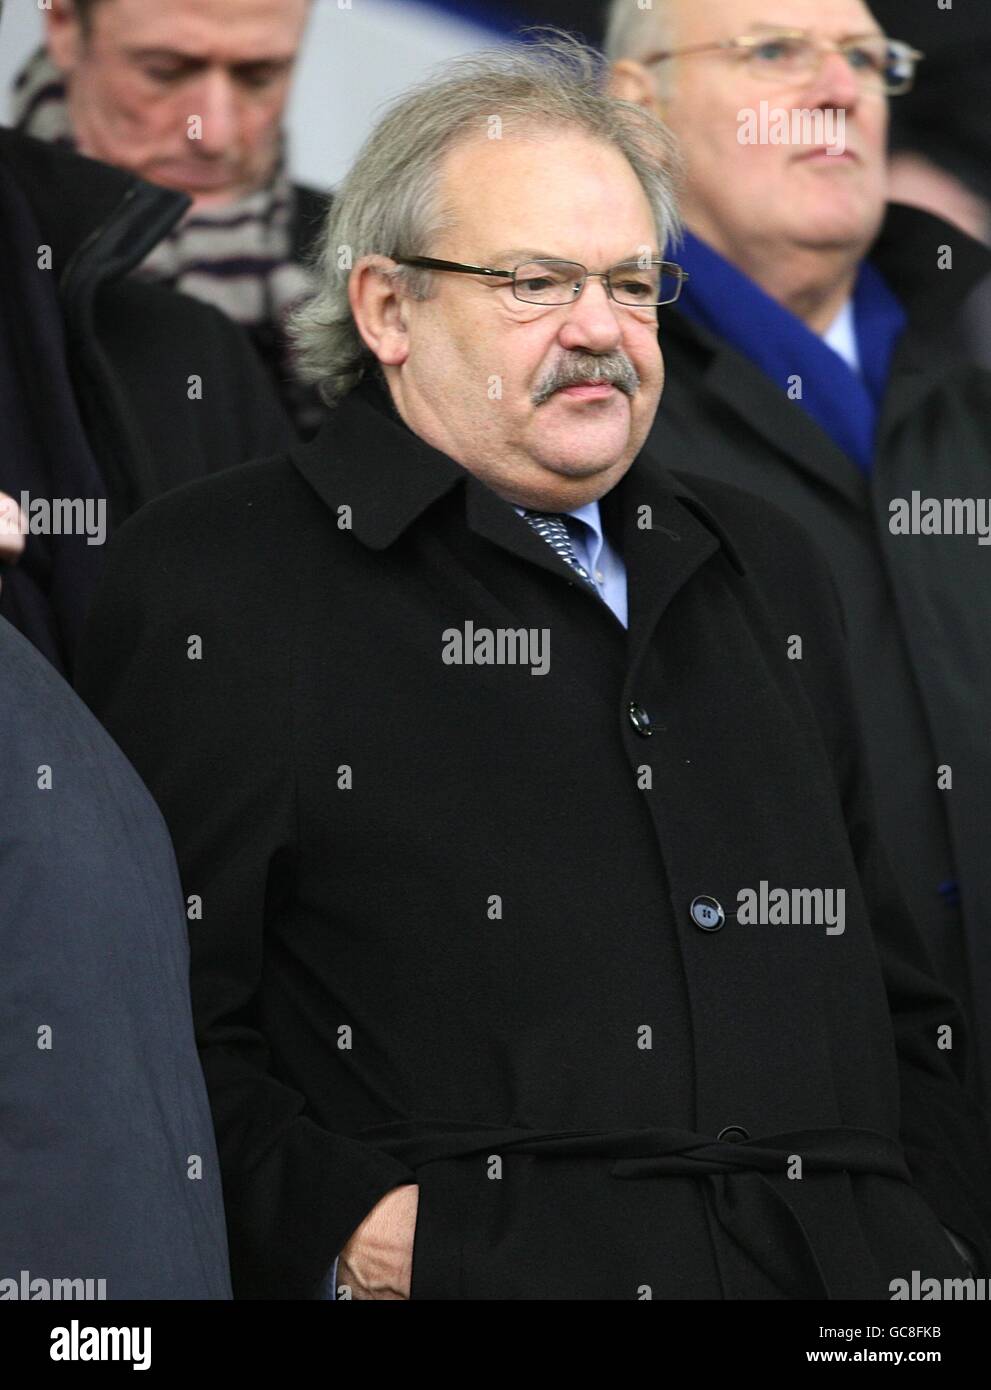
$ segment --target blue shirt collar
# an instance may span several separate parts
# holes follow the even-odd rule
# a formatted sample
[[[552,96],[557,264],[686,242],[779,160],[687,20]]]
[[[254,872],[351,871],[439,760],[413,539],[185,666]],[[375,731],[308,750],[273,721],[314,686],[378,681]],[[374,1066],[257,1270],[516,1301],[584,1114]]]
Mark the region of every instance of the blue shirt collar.
[[[579,508],[562,513],[575,518],[585,523],[593,532],[597,542],[601,545],[603,538],[603,534],[599,504],[597,499]],[[526,510],[534,510],[518,506],[514,504],[514,508],[521,517]]]

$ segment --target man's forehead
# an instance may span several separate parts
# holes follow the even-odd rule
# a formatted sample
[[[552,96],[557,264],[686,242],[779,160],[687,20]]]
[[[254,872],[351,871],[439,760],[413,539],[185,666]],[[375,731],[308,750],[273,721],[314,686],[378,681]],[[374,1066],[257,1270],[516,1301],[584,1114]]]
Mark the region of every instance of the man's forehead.
[[[553,248],[534,243],[508,247],[500,247],[486,252],[486,259],[491,261],[493,268],[513,268],[531,260],[572,260],[576,258],[561,251],[561,237]],[[655,258],[658,254],[656,246],[651,243],[628,243],[624,250],[610,258],[612,263],[617,264],[636,262],[648,253]]]
[[[101,0],[94,10],[95,29],[113,38],[125,49],[167,52],[195,59],[241,62],[277,56],[288,57],[296,51],[310,10],[310,0],[154,0]]]
[[[635,173],[620,150],[580,132],[558,131],[460,144],[449,152],[442,169],[444,201],[459,232],[491,251],[524,250],[554,257],[572,258],[581,246],[619,245],[618,260],[656,240],[651,204]]]
[[[677,27],[676,45],[691,42],[697,37],[721,38],[753,33],[768,29],[804,29],[844,37],[880,31],[880,27],[863,0],[765,0],[708,0],[700,6],[692,0],[670,0]]]

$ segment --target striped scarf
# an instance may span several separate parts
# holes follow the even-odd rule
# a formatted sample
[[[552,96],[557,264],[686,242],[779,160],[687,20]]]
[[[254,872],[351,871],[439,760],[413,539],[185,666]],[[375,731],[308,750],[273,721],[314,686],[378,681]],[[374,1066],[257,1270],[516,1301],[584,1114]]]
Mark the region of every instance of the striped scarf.
[[[189,212],[134,271],[136,277],[164,284],[214,306],[249,332],[274,375],[285,403],[302,428],[315,422],[311,393],[294,382],[291,350],[285,331],[287,315],[313,292],[315,281],[307,269],[292,258],[292,220],[295,196],[288,172],[284,140],[274,175],[266,187],[236,202]],[[16,128],[33,137],[70,146],[74,144],[63,79],[42,48],[35,53],[18,75],[14,89],[14,121]]]

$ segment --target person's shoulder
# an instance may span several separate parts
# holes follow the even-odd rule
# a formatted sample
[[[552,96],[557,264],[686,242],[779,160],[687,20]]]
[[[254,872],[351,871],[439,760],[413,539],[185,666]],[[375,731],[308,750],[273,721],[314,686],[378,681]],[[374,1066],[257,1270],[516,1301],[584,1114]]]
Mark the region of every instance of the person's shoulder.
[[[682,474],[674,470],[671,474],[684,488],[687,494],[696,498],[720,525],[730,540],[745,571],[770,595],[779,598],[784,595],[838,610],[837,591],[826,559],[814,534],[787,512],[761,496],[735,485],[693,474]]]
[[[745,488],[699,474],[682,472],[673,468],[670,473],[687,495],[693,495],[728,526],[733,525],[741,529],[741,544],[753,545],[758,538],[765,539],[769,531],[794,537],[807,536],[808,531],[789,514],[772,502]]]
[[[96,334],[115,371],[133,384],[161,377],[163,365],[199,374],[220,384],[225,391],[242,394],[246,409],[257,412],[260,394],[271,395],[264,403],[275,413],[277,405],[271,385],[244,329],[214,306],[163,284],[128,277],[102,285],[97,303]],[[287,441],[293,436],[287,422],[283,437]]]
[[[145,625],[175,625],[178,613],[194,615],[197,622],[215,620],[231,630],[257,622],[260,615],[289,604],[299,568],[309,554],[305,540],[320,523],[312,516],[311,493],[284,453],[219,471],[158,495],[127,518],[110,539],[84,642],[90,641],[95,614],[105,632],[123,632],[133,620]]]
[[[179,542],[183,534],[199,543],[206,532],[215,537],[218,546],[236,544],[246,524],[281,530],[292,523],[292,513],[305,504],[310,494],[293,464],[290,453],[284,451],[221,470],[167,491],[145,504],[124,522],[115,535],[114,544],[127,537],[131,544],[147,543],[160,537]]]
[[[272,592],[306,549],[307,538],[319,530],[323,505],[295,468],[289,453],[283,452],[230,467],[164,492],[138,509],[119,528],[109,542],[107,574],[123,575],[165,596],[172,586],[192,589],[211,587],[228,592],[242,584],[254,592],[254,576],[264,574],[266,591]]]
[[[164,343],[193,347],[205,344],[215,347],[236,345],[240,354],[248,349],[248,341],[243,329],[216,307],[163,284],[128,277],[102,286],[100,296],[101,326],[105,331],[108,319],[117,320],[129,330],[128,339],[137,349],[144,338],[158,355]]]
[[[5,739],[5,802],[9,806],[17,788],[37,790],[46,774],[59,793],[59,826],[65,831],[81,819],[93,828],[95,807],[125,803],[130,815],[143,817],[147,831],[166,843],[164,824],[151,798],[129,762],[89,708],[32,643],[4,619],[0,618],[0,699]],[[19,800],[17,815],[35,817],[40,803],[35,796]]]
[[[0,617],[0,699],[5,735],[9,740],[8,754],[15,756],[24,745],[23,735],[32,728],[48,727],[64,731],[70,729],[82,715],[84,721],[91,717],[75,696],[66,682],[26,637],[4,619]]]
[[[141,428],[157,473],[154,487],[145,491],[141,500],[193,478],[289,446],[296,434],[278,399],[274,385],[243,328],[214,307],[163,285],[128,278],[103,287],[98,300],[95,336],[125,394],[132,416]]]

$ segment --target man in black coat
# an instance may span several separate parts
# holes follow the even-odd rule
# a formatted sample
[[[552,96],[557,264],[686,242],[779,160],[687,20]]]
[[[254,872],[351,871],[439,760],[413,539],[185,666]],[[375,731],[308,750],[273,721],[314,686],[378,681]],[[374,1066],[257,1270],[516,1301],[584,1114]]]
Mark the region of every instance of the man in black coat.
[[[315,442],[156,501],[119,533],[88,632],[79,687],[159,798],[202,918],[191,925],[194,1016],[218,1134],[237,1297],[319,1298],[338,1285],[356,1298],[882,1298],[915,1269],[938,1281],[963,1277],[990,1262],[987,1138],[958,1081],[964,1043],[955,1006],[934,980],[880,855],[853,724],[842,640],[830,582],[795,526],[743,492],[669,475],[642,451],[663,385],[656,307],[677,293],[678,268],[659,259],[675,223],[664,128],[596,93],[593,57],[566,43],[463,60],[387,114],[344,185],[324,236],[355,251],[350,275],[332,270],[301,331],[306,363],[335,409]]]
[[[842,601],[851,648],[855,696],[877,800],[882,841],[939,975],[966,1007],[976,1039],[967,1084],[986,1107],[991,1097],[991,860],[986,847],[991,808],[991,745],[986,734],[991,687],[991,584],[987,562],[991,525],[991,377],[961,356],[967,306],[991,273],[991,253],[962,232],[920,211],[885,204],[888,96],[910,82],[914,60],[904,50],[885,75],[871,68],[872,40],[853,45],[846,58],[825,46],[849,36],[881,32],[861,0],[845,0],[823,17],[818,0],[793,0],[767,8],[767,22],[807,28],[822,45],[806,63],[766,31],[749,61],[717,41],[745,41],[759,10],[741,0],[696,5],[670,0],[637,18],[624,3],[613,6],[614,91],[664,115],[685,149],[687,246],[680,251],[692,275],[681,304],[661,325],[669,385],[647,446],[665,466],[744,487],[777,504],[801,523],[825,554]],[[798,115],[806,107],[842,119],[844,154],[779,143],[740,144],[739,109],[761,103]],[[966,16],[947,11],[939,20],[949,34]]]
[[[28,636],[59,670],[71,672],[85,612],[100,570],[107,534],[146,501],[186,481],[285,446],[293,432],[245,335],[216,310],[160,287],[134,282],[127,273],[166,233],[189,204],[186,198],[70,152],[0,129],[0,411],[4,424],[0,489],[24,508],[28,530],[26,551],[0,593],[0,613]],[[75,509],[71,531],[60,525],[59,500]]]
[[[0,916],[0,1105],[4,1154],[0,1195],[0,1299],[227,1299],[230,1283],[219,1164],[189,1005],[186,914],[168,834],[153,800],[110,738],[48,662],[5,621],[0,618],[0,725],[3,731],[0,838],[3,890]]]

